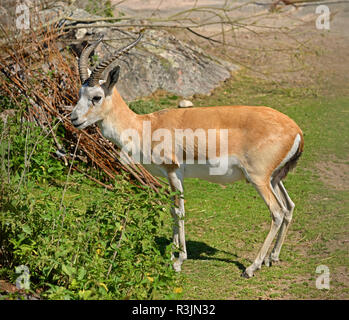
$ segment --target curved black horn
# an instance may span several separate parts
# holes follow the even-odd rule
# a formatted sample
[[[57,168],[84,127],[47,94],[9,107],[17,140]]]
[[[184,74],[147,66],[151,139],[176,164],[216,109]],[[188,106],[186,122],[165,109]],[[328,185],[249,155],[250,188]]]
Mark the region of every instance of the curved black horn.
[[[113,62],[119,57],[126,53],[127,52],[135,46],[136,46],[141,39],[143,35],[144,30],[141,30],[141,31],[137,39],[128,45],[118,50],[110,56],[108,57],[97,65],[97,67],[93,70],[91,75],[88,81],[88,85],[92,87],[99,83],[99,81],[101,78],[103,71]]]
[[[82,51],[80,55],[78,66],[79,66],[79,73],[82,85],[89,77],[88,72],[88,60],[89,56],[94,49],[95,49],[102,40],[103,38],[103,34],[98,40],[90,45],[85,47]]]

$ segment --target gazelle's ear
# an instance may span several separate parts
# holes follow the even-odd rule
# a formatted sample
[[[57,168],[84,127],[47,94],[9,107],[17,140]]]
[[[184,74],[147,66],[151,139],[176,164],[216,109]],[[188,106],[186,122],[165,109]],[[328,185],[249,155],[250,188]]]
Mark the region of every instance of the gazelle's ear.
[[[106,96],[107,96],[111,95],[113,88],[117,82],[119,77],[120,67],[121,66],[117,66],[109,72],[106,82],[102,84],[102,87]]]

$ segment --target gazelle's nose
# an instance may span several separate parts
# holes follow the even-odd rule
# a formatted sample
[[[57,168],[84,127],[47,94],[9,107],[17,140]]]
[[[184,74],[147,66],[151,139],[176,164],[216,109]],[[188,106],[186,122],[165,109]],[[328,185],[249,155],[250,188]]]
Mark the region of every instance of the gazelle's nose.
[[[73,123],[75,121],[78,120],[78,116],[76,110],[73,110],[70,115],[70,118]]]

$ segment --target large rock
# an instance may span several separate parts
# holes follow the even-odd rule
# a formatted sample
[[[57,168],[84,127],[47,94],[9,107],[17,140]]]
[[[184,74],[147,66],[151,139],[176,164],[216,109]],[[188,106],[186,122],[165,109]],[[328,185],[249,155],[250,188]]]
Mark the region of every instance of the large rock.
[[[114,63],[121,65],[121,75],[117,87],[122,96],[128,101],[149,95],[158,89],[162,89],[180,96],[187,97],[197,94],[208,94],[223,81],[230,77],[232,71],[236,70],[237,66],[207,55],[197,46],[183,42],[177,39],[167,31],[148,29],[139,45]],[[79,55],[83,46],[92,39],[96,39],[99,35],[104,34],[105,41],[96,50],[100,59],[110,52],[127,44],[137,37],[137,33],[116,28],[98,28],[85,23],[81,24],[67,21],[66,25],[80,25],[84,29],[74,29],[70,35],[76,38],[75,49]],[[88,19],[94,16],[81,9],[77,9],[72,12],[72,18]],[[105,24],[104,20],[96,24]]]
[[[141,42],[127,54],[119,59],[115,63],[121,65],[121,75],[117,87],[124,99],[129,101],[149,95],[158,89],[162,89],[180,96],[189,97],[197,93],[202,94],[208,94],[223,81],[230,77],[232,71],[237,70],[236,66],[205,54],[198,46],[180,41],[168,32],[163,30],[147,29]],[[101,60],[107,54],[127,44],[137,37],[137,29],[127,31],[123,28],[114,27],[97,27],[108,22],[103,21],[85,23],[61,19],[58,26],[75,27],[64,37],[75,40],[69,43],[78,56],[84,46],[103,34],[105,41],[95,50]],[[77,8],[64,2],[57,2],[52,8],[40,10],[40,18],[44,23],[68,16],[74,19],[88,19],[97,17],[90,14],[83,9]],[[60,46],[64,46],[68,43],[64,41]],[[133,23],[140,24],[139,20]]]

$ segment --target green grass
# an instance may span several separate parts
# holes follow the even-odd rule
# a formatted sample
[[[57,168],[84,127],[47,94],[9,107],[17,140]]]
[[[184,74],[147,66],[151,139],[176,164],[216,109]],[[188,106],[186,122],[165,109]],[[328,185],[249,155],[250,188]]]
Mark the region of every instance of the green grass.
[[[269,268],[263,266],[252,279],[244,279],[239,275],[254,259],[268,232],[271,220],[270,215],[264,203],[250,184],[243,182],[222,186],[195,179],[185,180],[186,228],[188,259],[183,265],[181,273],[174,276],[169,263],[168,246],[170,242],[172,221],[169,213],[159,207],[152,209],[157,198],[138,191],[122,183],[115,192],[106,191],[77,174],[72,174],[66,183],[67,170],[46,155],[51,151],[47,141],[42,145],[25,182],[26,193],[15,193],[10,202],[19,205],[11,213],[3,203],[0,211],[2,224],[12,236],[12,241],[19,241],[23,235],[26,240],[19,243],[11,264],[0,271],[0,278],[15,281],[14,267],[20,264],[28,265],[31,271],[33,288],[46,298],[69,299],[161,298],[181,299],[333,299],[349,297],[348,280],[348,230],[349,190],[337,190],[322,181],[316,165],[320,162],[336,162],[349,164],[349,123],[348,118],[349,96],[325,96],[316,88],[291,88],[284,85],[258,80],[239,74],[208,96],[195,96],[192,100],[195,106],[212,106],[240,104],[265,105],[278,109],[293,118],[303,130],[305,138],[305,150],[295,171],[290,172],[284,184],[296,205],[294,217],[280,257],[280,263]],[[167,108],[176,108],[181,97],[169,94],[158,94],[151,98],[133,102],[130,107],[141,114]],[[120,254],[111,262],[116,246],[111,241],[126,207],[132,211],[120,249]],[[330,290],[320,290],[315,288],[316,267],[325,264],[330,270]],[[27,145],[25,135],[18,135],[11,140],[11,148],[18,153],[14,165],[23,169],[23,153],[17,145]],[[7,141],[2,139],[1,159],[6,159]],[[111,263],[113,278],[106,277]],[[2,167],[6,180],[6,160]],[[66,192],[60,209],[64,187]],[[55,228],[49,223],[57,219]],[[44,263],[49,264],[53,271],[48,270]],[[13,177],[15,183],[19,179],[18,175]],[[150,211],[152,216],[150,224],[148,218]],[[120,240],[120,229],[116,237]]]

